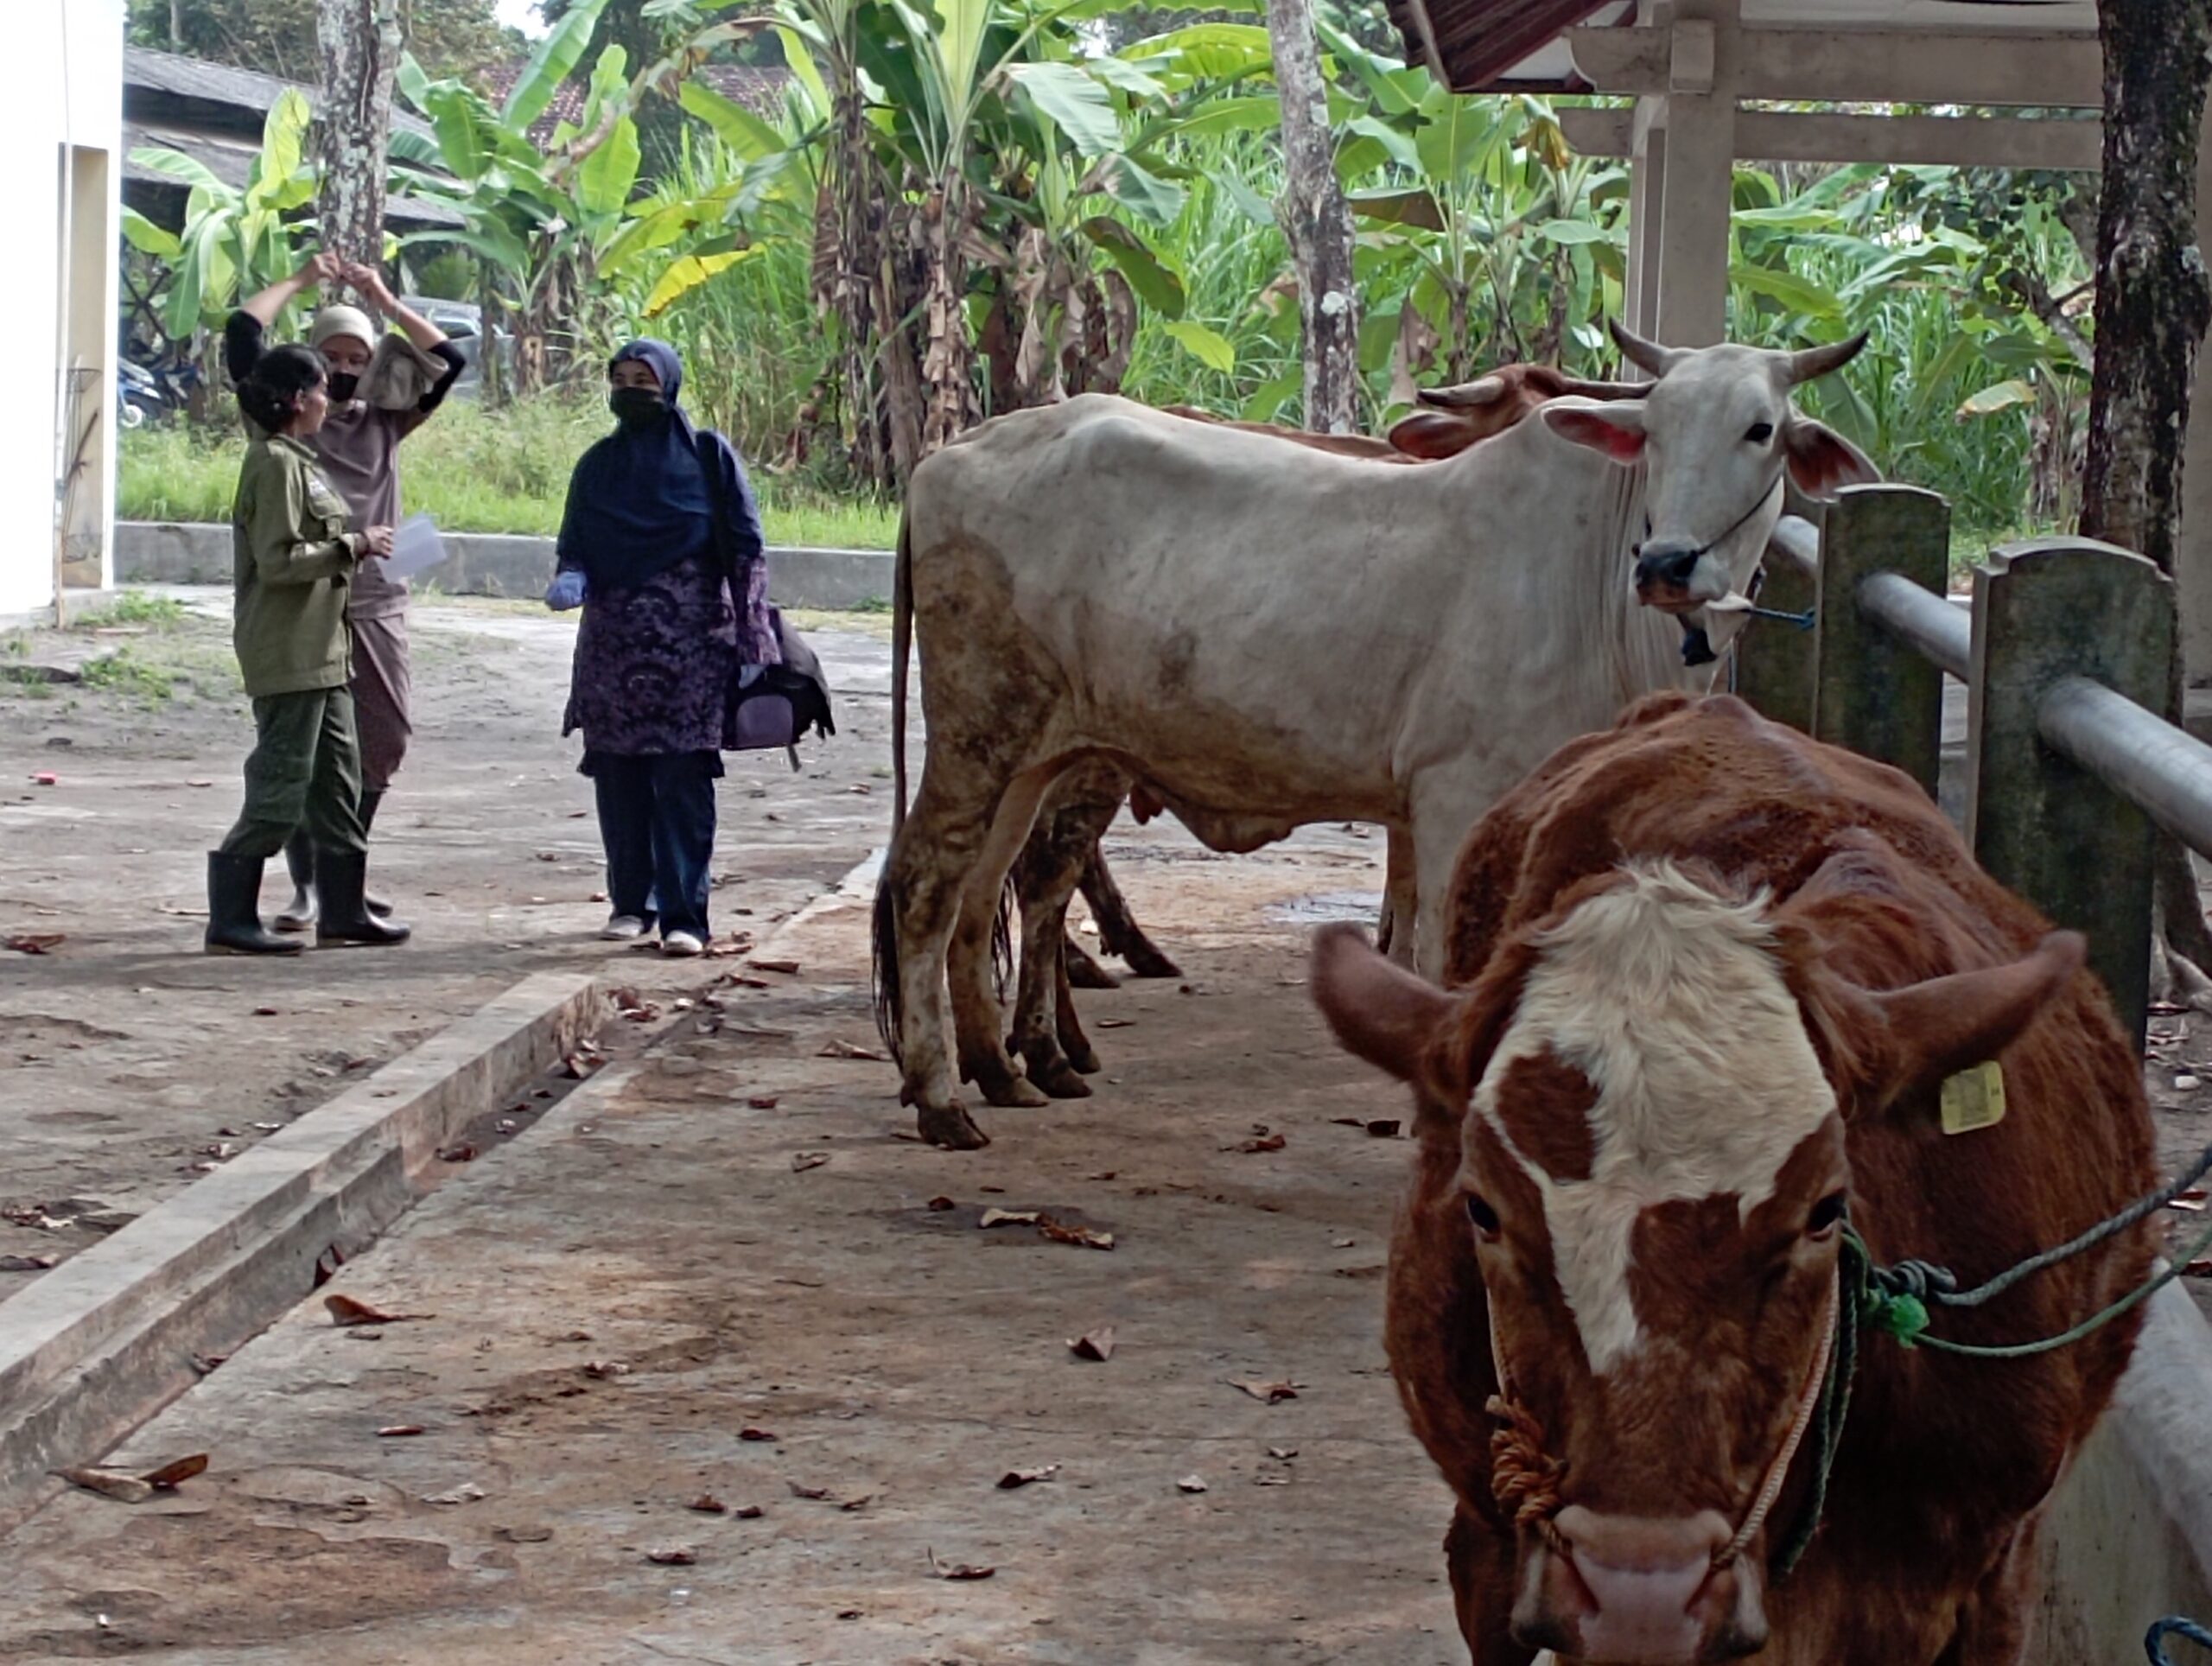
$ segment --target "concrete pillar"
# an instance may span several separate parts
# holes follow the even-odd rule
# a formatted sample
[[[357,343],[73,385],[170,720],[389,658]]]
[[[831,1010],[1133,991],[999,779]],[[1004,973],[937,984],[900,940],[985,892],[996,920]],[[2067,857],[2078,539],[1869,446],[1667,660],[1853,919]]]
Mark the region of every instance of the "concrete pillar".
[[[1630,328],[1648,338],[1656,334],[1661,209],[1664,198],[1667,159],[1665,124],[1667,100],[1662,97],[1647,97],[1637,100],[1630,170],[1630,225],[1623,315]],[[1632,379],[1643,379],[1645,372],[1626,365],[1623,373]]]
[[[2212,681],[2212,356],[2200,353],[2191,397],[2190,425],[2183,454],[2182,521],[2176,557],[2181,621],[2181,649],[2185,672],[2191,687]],[[2212,121],[2208,121],[2206,134],[2202,135],[2196,183],[2200,247],[2206,243],[2205,227],[2212,222]]]
[[[1675,0],[1666,121],[1666,163],[1658,236],[1658,291],[1654,334],[1667,346],[1694,347],[1714,345],[1725,339],[1736,111],[1735,92],[1738,0]]]

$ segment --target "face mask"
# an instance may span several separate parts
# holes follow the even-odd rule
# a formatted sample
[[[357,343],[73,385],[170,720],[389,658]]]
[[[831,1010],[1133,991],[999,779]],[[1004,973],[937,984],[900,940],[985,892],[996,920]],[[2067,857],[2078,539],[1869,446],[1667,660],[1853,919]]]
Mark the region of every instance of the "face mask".
[[[647,388],[620,387],[611,391],[608,402],[613,414],[626,427],[643,426],[665,415],[667,408],[659,391]]]
[[[356,397],[360,378],[356,373],[334,372],[327,377],[327,394],[333,403],[341,404],[352,402]]]

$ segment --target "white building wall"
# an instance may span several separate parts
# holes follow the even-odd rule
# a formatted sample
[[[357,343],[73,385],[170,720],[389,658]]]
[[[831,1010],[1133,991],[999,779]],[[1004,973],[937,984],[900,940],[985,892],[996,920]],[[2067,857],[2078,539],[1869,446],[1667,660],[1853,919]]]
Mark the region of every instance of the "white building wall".
[[[0,403],[0,617],[49,608],[54,601],[57,537],[64,481],[73,474],[67,543],[76,582],[105,582],[111,572],[114,495],[114,355],[116,335],[124,0],[8,0],[10,53],[18,73],[0,109],[0,182],[8,207],[8,247],[0,263],[0,312],[24,371],[15,397]],[[65,398],[73,366],[86,372],[73,400],[74,427],[64,438]]]

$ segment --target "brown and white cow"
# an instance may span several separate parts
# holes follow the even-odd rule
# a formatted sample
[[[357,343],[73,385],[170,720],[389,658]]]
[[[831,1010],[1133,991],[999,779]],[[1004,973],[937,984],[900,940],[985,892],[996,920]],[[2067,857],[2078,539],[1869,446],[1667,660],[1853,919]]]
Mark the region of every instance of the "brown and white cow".
[[[1344,1045],[1415,1088],[1419,1152],[1391,1250],[1387,1345],[1410,1422],[1459,1498],[1446,1547],[1460,1626],[1477,1666],[1526,1666],[1539,1648],[1579,1661],[1689,1663],[1751,1656],[1783,1666],[2018,1666],[2035,1599],[2035,1532],[2052,1489],[2106,1404],[2134,1345],[2134,1313],[2065,1349],[2012,1361],[1953,1358],[1868,1333],[1816,1536],[1786,1580],[1767,1571],[1809,1508],[1817,1442],[1802,1437],[1850,1288],[1839,1258],[1846,1217],[1879,1262],[1926,1258],[1974,1283],[2107,1218],[2153,1181],[2152,1133],[2137,1062],[2082,949],[1980,871],[1948,821],[1904,775],[1764,721],[1732,697],[1647,699],[1610,731],[1569,744],[1473,827],[1452,880],[1447,994],[1388,963],[1347,926],[1316,937],[1313,989]],[[1936,1332],[1978,1345],[2044,1339],[2101,1309],[2146,1275],[2153,1244],[2143,1227],[1971,1311],[1936,1310]],[[1996,1126],[1947,1137],[1937,1109],[1943,1080],[1992,1059],[2002,1067],[2008,1109]]]
[[[910,483],[894,589],[893,760],[904,804],[905,653],[918,638],[931,743],[917,799],[893,834],[879,890],[875,937],[880,1010],[925,1139],[964,1148],[984,1141],[956,1096],[946,1032],[948,982],[960,1073],[999,1103],[1034,1102],[1005,1048],[989,956],[1001,886],[1057,780],[1099,757],[1144,781],[1194,835],[1217,851],[1249,851],[1317,820],[1382,824],[1411,858],[1417,955],[1437,960],[1452,854],[1472,818],[1562,741],[1600,726],[1636,694],[1687,682],[1675,622],[1637,603],[1628,581],[1639,544],[1694,551],[1680,586],[1690,603],[1723,599],[1751,579],[1781,511],[1786,474],[1809,492],[1874,474],[1862,454],[1790,405],[1793,386],[1846,363],[1864,339],[1793,354],[1725,346],[1680,355],[1640,401],[1552,400],[1538,417],[1440,462],[1402,467],[1337,456],[1096,395],[994,419],[923,462]]]

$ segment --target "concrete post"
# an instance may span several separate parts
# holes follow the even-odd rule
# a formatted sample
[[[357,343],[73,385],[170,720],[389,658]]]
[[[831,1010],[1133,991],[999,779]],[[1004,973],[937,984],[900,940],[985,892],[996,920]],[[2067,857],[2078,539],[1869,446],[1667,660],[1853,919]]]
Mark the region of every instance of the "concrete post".
[[[1717,345],[1726,335],[1736,114],[1735,84],[1739,0],[1677,0],[1673,10],[1671,58],[1666,115],[1666,165],[1659,232],[1656,339],[1669,346],[1691,347]]]
[[[1734,646],[1736,659],[1733,690],[1766,717],[1812,734],[1818,684],[1817,643],[1814,635],[1786,620],[1764,618],[1751,620]],[[1760,607],[1779,613],[1818,614],[1818,577],[1771,549],[1763,567],[1764,579],[1757,599]]]
[[[1820,563],[1815,736],[1903,769],[1936,798],[1940,763],[1943,674],[1936,665],[1861,611],[1857,596],[1861,582],[1876,572],[1893,572],[1941,597],[1948,586],[1949,506],[1937,494],[1911,486],[1878,485],[1844,488],[1827,511]]]
[[[1667,158],[1665,123],[1667,99],[1660,97],[1639,99],[1634,119],[1629,236],[1623,308],[1624,321],[1637,334],[1656,339],[1660,261],[1659,232],[1665,188]],[[1622,374],[1630,380],[1649,379],[1640,367],[1624,364]]]
[[[2038,709],[2053,686],[2071,677],[2088,677],[2157,714],[2164,708],[2174,639],[2166,578],[2152,562],[2113,546],[2081,539],[2047,539],[2005,547],[1979,575],[1974,614],[1969,706],[1967,836],[1977,859],[1991,875],[2034,904],[2058,925],[2083,932],[2089,939],[2089,961],[2139,1046],[2146,1020],[2155,836],[2149,817],[2041,741]]]

